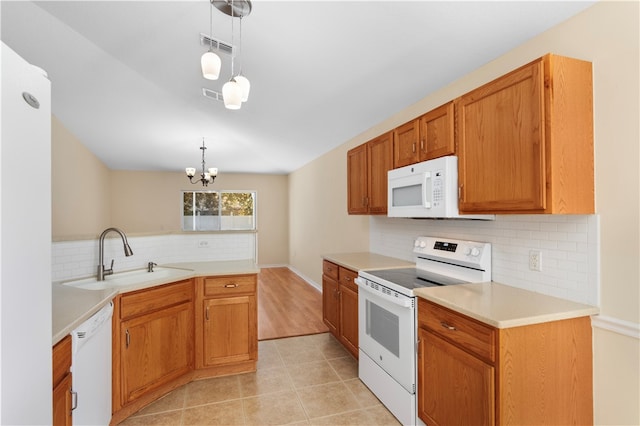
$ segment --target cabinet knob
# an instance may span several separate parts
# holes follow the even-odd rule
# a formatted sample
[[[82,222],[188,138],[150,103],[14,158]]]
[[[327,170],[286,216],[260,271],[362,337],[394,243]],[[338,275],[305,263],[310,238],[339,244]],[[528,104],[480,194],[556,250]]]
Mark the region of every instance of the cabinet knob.
[[[234,288],[238,287],[238,284],[232,283],[228,284],[225,284],[224,288]]]

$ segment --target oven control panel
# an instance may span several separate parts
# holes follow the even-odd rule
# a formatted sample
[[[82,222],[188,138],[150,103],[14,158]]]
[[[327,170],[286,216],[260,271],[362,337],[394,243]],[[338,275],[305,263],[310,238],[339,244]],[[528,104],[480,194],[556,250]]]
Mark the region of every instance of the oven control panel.
[[[483,269],[490,268],[491,260],[491,247],[490,243],[461,240],[437,237],[422,237],[415,238],[413,251],[418,257],[438,261],[449,262],[469,267]]]

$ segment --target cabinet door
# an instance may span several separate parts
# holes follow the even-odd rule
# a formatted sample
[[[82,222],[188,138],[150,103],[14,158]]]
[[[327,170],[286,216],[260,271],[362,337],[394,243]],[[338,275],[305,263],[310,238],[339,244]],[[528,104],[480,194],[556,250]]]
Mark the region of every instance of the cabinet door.
[[[418,333],[419,342],[418,367],[418,415],[427,425],[495,425],[495,386],[494,367],[471,355],[423,328],[419,328]]]
[[[185,303],[126,321],[121,322],[121,343],[122,393],[123,403],[129,402],[151,390],[190,371],[193,365],[193,343],[194,339],[193,324],[193,303]]]
[[[393,168],[393,133],[389,132],[367,143],[367,147],[368,153],[367,157],[368,161],[368,212],[371,214],[387,214],[388,187],[387,183],[388,181],[387,172]]]
[[[339,326],[340,324],[340,340],[353,356],[358,358],[358,294],[356,285],[345,285],[341,282],[339,291],[340,307],[339,311],[340,317]]]
[[[435,109],[419,118],[420,125],[419,133],[420,137],[420,161],[424,161],[444,156],[455,154],[454,129],[454,107],[453,102],[450,102]]]
[[[244,295],[231,297],[208,299],[204,300],[204,366],[213,366],[257,359],[257,311],[255,295]]]
[[[53,347],[52,352],[52,369],[53,399],[53,425],[72,425],[72,375],[70,371],[72,362],[72,340],[69,334]]]
[[[394,168],[398,168],[404,166],[416,163],[419,161],[418,143],[419,141],[419,120],[417,119],[404,124],[394,130],[394,157],[393,162]]]
[[[323,274],[322,282],[323,286],[322,294],[323,300],[323,321],[328,326],[331,333],[337,336],[338,332],[339,317],[338,314],[339,305],[338,292],[338,285],[337,281]]]
[[[72,376],[69,372],[53,390],[53,420],[52,424],[55,426],[72,426]]]
[[[544,73],[542,61],[537,61],[483,86],[459,98],[456,102],[460,197],[459,210],[464,213],[540,211],[545,209],[546,199],[544,100]]]
[[[363,144],[349,151],[347,155],[347,192],[348,214],[366,214],[368,211],[368,187],[367,178],[368,174],[367,165],[367,145]]]

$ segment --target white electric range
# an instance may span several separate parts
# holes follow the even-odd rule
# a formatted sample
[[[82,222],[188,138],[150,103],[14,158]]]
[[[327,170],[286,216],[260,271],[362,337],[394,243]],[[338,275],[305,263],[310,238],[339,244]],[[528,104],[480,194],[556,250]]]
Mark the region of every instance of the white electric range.
[[[491,281],[491,244],[436,237],[418,237],[414,242],[413,252],[416,256],[416,268],[409,268],[360,271],[356,282],[359,287],[359,377],[403,425],[413,425],[417,423],[416,391],[417,376],[416,363],[417,335],[416,331],[417,313],[414,288],[449,285],[473,282]]]

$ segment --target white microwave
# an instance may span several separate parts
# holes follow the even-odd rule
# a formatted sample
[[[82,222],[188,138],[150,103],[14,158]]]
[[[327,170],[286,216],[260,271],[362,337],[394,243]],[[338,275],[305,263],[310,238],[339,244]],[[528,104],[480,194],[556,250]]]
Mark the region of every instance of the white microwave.
[[[458,160],[456,156],[446,156],[388,171],[388,217],[418,218],[450,218],[495,220],[495,215],[460,215],[458,208]]]

